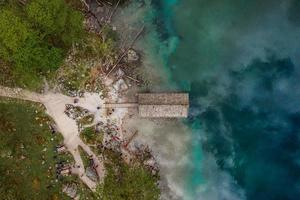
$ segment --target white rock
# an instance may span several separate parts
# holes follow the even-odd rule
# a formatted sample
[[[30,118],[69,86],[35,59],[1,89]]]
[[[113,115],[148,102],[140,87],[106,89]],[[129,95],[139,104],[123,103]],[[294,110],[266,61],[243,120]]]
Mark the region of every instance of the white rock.
[[[123,91],[128,89],[128,86],[124,80],[125,79],[120,79],[113,84],[113,88],[117,91]]]
[[[127,53],[127,58],[128,62],[132,62],[137,61],[139,60],[139,56],[137,52],[132,49],[129,49]]]

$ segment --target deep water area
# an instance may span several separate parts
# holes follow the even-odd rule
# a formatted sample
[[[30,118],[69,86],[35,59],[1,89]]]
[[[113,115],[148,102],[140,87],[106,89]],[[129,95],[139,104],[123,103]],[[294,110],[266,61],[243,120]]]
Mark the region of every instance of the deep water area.
[[[190,118],[186,122],[192,129],[193,144],[190,149],[190,160],[194,165],[189,168],[186,178],[185,194],[181,197],[185,199],[222,200],[242,199],[257,200],[295,200],[300,198],[300,143],[299,139],[300,129],[300,87],[298,83],[300,79],[299,66],[300,62],[300,1],[294,0],[254,0],[250,1],[240,0],[188,0],[170,1],[156,0],[151,2],[158,16],[153,21],[156,26],[163,46],[170,37],[177,38],[176,46],[166,58],[165,66],[171,81],[180,90],[189,92],[191,100]]]
[[[300,196],[300,87],[298,83],[300,79],[300,0],[295,0],[144,0],[134,2],[120,14],[118,24],[124,24],[125,30],[138,29],[143,23],[147,30],[138,45],[142,54],[146,77],[154,77],[151,87],[152,91],[174,91],[190,92],[190,110],[188,119],[182,120],[182,124],[171,123],[133,122],[143,129],[144,138],[154,150],[160,164],[163,189],[162,199],[210,200],[298,200]],[[165,79],[161,83],[158,79]]]

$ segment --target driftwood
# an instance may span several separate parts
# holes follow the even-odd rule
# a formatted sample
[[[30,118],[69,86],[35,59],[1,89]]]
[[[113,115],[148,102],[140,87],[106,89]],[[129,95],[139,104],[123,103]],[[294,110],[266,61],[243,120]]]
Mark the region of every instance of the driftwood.
[[[96,20],[100,28],[101,26],[102,28],[102,25],[98,18],[93,12],[89,10],[88,13],[89,14],[91,14]]]
[[[107,5],[111,6],[114,4],[108,0],[96,0],[97,4],[100,5]]]
[[[116,5],[112,11],[110,15],[106,21],[106,23],[110,23],[112,18],[118,7],[121,0],[118,0],[117,4]]]
[[[27,1],[25,0],[19,0],[19,3],[23,5],[24,7],[26,5]]]
[[[138,134],[138,131],[135,131],[127,140],[124,144],[125,145],[123,145],[126,149],[128,146],[132,141]]]
[[[90,11],[90,7],[89,6],[85,0],[80,0],[87,8],[88,11]]]
[[[139,83],[140,81],[130,76],[126,75],[125,75],[127,78],[136,82]]]
[[[104,5],[101,1],[97,0],[96,1],[96,2],[98,5],[98,6],[102,7]]]
[[[100,66],[101,73],[104,74],[105,74],[102,66]]]
[[[110,74],[118,65],[125,56],[127,54],[128,50],[132,48],[134,44],[143,32],[145,28],[145,26],[143,25],[139,32],[136,35],[134,39],[129,46],[118,59],[116,63],[113,66],[110,71],[106,74],[105,78],[107,78]]]
[[[100,28],[101,27],[102,27],[101,23],[95,13],[91,11],[89,4],[85,1],[87,0],[80,0],[85,6],[87,10],[86,9],[86,13],[91,15],[91,16],[95,18]],[[100,3],[98,1],[95,2]]]

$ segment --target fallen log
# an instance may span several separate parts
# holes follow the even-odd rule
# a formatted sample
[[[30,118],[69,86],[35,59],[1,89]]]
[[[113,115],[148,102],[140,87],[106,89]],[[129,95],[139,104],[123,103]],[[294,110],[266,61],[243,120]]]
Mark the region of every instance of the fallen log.
[[[134,44],[143,32],[145,28],[145,26],[143,25],[139,32],[136,35],[134,39],[129,46],[118,59],[116,63],[113,66],[110,71],[106,74],[105,78],[107,78],[110,74],[118,65],[125,56],[127,54],[128,50],[132,48]]]
[[[118,7],[121,0],[118,0],[117,4],[116,5],[112,11],[109,17],[106,21],[106,23],[110,23],[112,18]]]

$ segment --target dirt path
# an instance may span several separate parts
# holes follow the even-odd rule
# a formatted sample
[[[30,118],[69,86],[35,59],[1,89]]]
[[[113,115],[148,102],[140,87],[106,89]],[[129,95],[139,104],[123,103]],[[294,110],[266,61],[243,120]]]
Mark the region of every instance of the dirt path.
[[[30,101],[37,102],[41,103],[41,98],[43,95],[25,90],[18,88],[11,88],[0,86],[0,96],[6,97],[19,99],[26,100]]]
[[[73,156],[75,161],[75,165],[73,168],[72,172],[78,175],[81,180],[92,190],[95,191],[97,183],[93,181],[86,176],[85,169],[78,147],[81,146],[86,153],[93,159],[95,168],[99,177],[100,181],[103,181],[105,173],[105,171],[103,163],[90,148],[90,147],[83,142],[79,136],[78,128],[75,120],[68,117],[64,112],[66,104],[74,104],[74,98],[63,95],[62,94],[49,92],[45,94],[40,94],[17,88],[9,88],[0,86],[0,96],[19,99],[42,103],[45,107],[48,115],[54,120],[57,126],[59,132],[63,135],[64,139],[64,143],[68,150]],[[98,94],[86,94],[83,98],[79,98],[79,101],[76,105],[88,110],[96,116],[101,116],[101,109],[97,109],[103,106],[104,102],[100,98]]]

